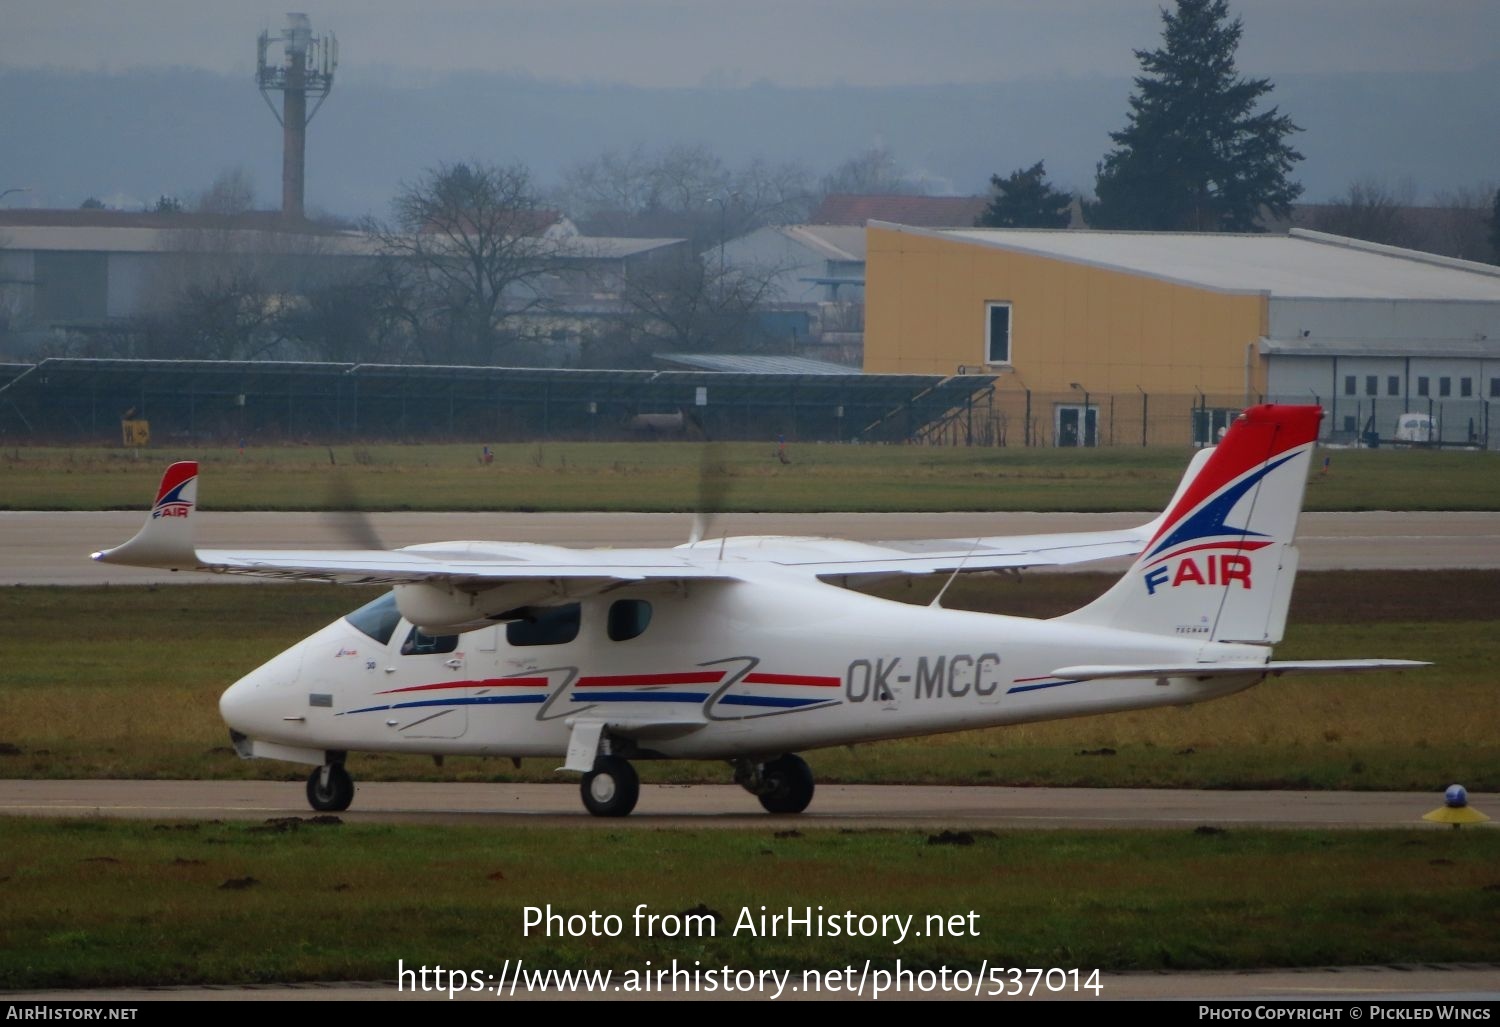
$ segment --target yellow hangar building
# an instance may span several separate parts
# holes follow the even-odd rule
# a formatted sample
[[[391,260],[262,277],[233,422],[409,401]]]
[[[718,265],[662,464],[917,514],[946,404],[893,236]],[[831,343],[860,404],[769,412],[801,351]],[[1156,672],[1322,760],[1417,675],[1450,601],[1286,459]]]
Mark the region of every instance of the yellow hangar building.
[[[1325,408],[1324,434],[1352,441],[1369,433],[1390,437],[1402,413],[1428,413],[1446,441],[1500,445],[1500,425],[1490,432],[1490,405],[1500,402],[1500,268],[1295,229],[1288,236],[1005,229],[926,229],[873,221],[867,227],[864,370],[870,373],[997,374],[994,391],[971,411],[964,427],[971,439],[1007,444],[1076,445],[1209,441],[1245,406],[1260,401],[1319,403]]]

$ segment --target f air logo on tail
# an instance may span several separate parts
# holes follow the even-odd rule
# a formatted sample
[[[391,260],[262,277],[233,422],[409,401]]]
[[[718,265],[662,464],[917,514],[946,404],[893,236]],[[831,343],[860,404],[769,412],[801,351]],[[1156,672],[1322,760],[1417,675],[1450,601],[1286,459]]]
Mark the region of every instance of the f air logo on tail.
[[[1176,588],[1185,585],[1230,586],[1237,582],[1245,589],[1253,588],[1251,577],[1252,564],[1249,557],[1236,553],[1208,553],[1197,556],[1183,556],[1173,565],[1171,557],[1148,569],[1143,578],[1149,596],[1164,587]],[[1260,548],[1266,543],[1252,544],[1246,547]]]
[[[1228,520],[1243,498],[1271,472],[1292,458],[1287,456],[1265,465],[1229,484],[1171,527],[1161,530],[1162,541],[1150,556],[1143,558],[1143,581],[1149,596],[1156,596],[1161,589],[1193,585],[1229,587],[1237,583],[1245,589],[1252,589],[1252,562],[1247,553],[1272,545],[1273,541],[1260,532],[1230,525]]]
[[[184,496],[185,491],[196,481],[197,464],[193,463],[183,463],[172,466],[164,478],[151,513],[151,519],[177,517],[188,517],[193,507],[192,501]]]

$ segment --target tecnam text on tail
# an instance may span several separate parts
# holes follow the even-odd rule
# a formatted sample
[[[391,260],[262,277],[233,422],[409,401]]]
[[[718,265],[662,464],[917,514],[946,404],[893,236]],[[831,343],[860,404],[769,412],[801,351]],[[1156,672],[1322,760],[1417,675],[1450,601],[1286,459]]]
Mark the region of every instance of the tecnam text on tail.
[[[319,810],[345,809],[355,790],[344,760],[359,751],[565,759],[562,769],[582,773],[582,802],[595,815],[624,816],[636,805],[639,783],[631,759],[722,759],[769,812],[797,813],[811,802],[814,778],[798,751],[873,740],[1202,701],[1246,689],[1269,675],[1376,670],[1421,665],[1393,660],[1275,662],[1298,564],[1294,536],[1321,412],[1317,407],[1261,406],[1246,410],[1217,447],[1197,454],[1163,515],[1138,528],[1117,531],[876,543],[805,537],[714,538],[667,549],[585,549],[479,541],[425,544],[392,551],[199,550],[192,539],[198,465],[184,462],[168,468],[149,519],[134,539],[93,556],[104,563],[392,586],[382,597],[315,633],[227,688],[219,705],[239,754],[311,764],[307,799]],[[1139,554],[1130,570],[1103,596],[1067,616],[1040,620],[908,605],[841,588],[851,580],[1054,565]]]

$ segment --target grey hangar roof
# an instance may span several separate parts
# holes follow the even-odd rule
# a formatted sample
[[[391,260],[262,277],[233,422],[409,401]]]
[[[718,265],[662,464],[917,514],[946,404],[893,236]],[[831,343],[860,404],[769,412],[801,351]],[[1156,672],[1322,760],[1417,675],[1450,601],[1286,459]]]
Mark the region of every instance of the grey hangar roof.
[[[872,227],[954,240],[986,247],[1056,259],[1229,293],[1269,294],[1273,299],[1395,299],[1500,302],[1500,268],[1298,229],[1286,235],[1092,231],[1027,229],[922,229],[872,221]]]

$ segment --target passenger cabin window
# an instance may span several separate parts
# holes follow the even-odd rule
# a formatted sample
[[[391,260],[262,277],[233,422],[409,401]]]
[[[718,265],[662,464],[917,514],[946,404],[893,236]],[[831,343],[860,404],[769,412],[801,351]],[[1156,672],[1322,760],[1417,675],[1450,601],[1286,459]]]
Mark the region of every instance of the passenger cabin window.
[[[401,655],[427,655],[451,653],[456,650],[459,635],[430,636],[413,627],[401,647]]]
[[[607,633],[610,640],[618,642],[633,639],[643,634],[649,625],[652,613],[652,606],[648,601],[637,599],[616,600],[609,608],[607,622]]]
[[[986,304],[986,362],[990,364],[1008,364],[1012,363],[1011,350],[1011,304],[992,302]]]
[[[562,606],[526,607],[514,612],[518,618],[506,624],[507,642],[512,646],[560,645],[574,641],[579,633],[581,605],[574,603]]]
[[[346,620],[355,628],[383,645],[388,644],[401,618],[393,592],[388,592],[347,615]]]

